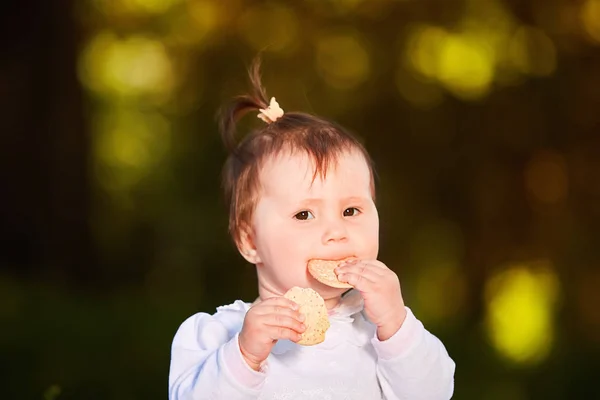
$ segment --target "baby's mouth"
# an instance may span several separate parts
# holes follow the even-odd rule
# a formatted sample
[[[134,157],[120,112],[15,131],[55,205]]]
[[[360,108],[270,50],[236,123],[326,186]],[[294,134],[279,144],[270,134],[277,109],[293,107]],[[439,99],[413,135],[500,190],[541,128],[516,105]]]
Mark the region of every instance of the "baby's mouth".
[[[352,286],[347,283],[339,281],[335,272],[335,269],[341,264],[349,258],[343,258],[338,260],[331,260],[311,259],[307,264],[308,271],[311,276],[318,281],[328,286],[335,288],[352,288]]]
[[[353,255],[348,255],[350,256],[334,257],[320,257],[309,259],[309,261],[307,262],[315,261],[332,262],[336,262],[340,263],[346,261],[357,260],[358,258],[357,256]]]

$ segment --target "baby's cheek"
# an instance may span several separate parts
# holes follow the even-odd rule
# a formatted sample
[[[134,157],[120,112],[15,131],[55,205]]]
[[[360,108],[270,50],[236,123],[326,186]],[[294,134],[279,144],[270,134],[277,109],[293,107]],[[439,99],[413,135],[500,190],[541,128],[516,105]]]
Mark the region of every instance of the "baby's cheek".
[[[364,246],[364,252],[368,254],[369,258],[376,259],[378,254],[379,246],[379,232],[376,224],[370,224],[362,229],[363,235],[361,239],[361,245]]]
[[[289,265],[296,263],[302,259],[304,255],[306,243],[300,238],[295,237],[288,235],[282,234],[273,240],[272,245],[273,251],[279,259]]]

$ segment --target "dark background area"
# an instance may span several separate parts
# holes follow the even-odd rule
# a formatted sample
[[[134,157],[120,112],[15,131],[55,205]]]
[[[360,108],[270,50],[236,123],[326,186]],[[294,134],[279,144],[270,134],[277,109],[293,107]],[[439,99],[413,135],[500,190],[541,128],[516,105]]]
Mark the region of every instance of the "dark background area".
[[[0,333],[0,399],[166,399],[170,343],[181,321],[196,312],[214,312],[216,306],[256,297],[255,271],[238,255],[227,233],[227,211],[220,188],[220,170],[225,158],[216,127],[215,114],[222,102],[246,90],[246,66],[262,49],[264,84],[284,109],[310,112],[335,120],[359,135],[374,158],[378,175],[378,204],[382,226],[380,259],[399,274],[407,304],[434,334],[442,339],[457,364],[455,399],[600,399],[600,291],[600,1],[468,0],[459,1],[337,0],[276,1],[208,0],[116,0],[56,1],[26,0],[5,5],[0,14]],[[247,129],[259,123],[249,115],[242,124]]]

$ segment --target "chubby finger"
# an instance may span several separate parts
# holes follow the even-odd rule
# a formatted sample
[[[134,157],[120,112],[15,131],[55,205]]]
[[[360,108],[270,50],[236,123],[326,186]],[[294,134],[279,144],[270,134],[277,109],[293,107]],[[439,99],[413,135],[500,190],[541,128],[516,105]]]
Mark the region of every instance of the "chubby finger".
[[[267,333],[271,340],[283,340],[287,339],[296,342],[301,340],[301,334],[294,330],[289,328],[273,326],[267,326]]]
[[[340,267],[350,265],[364,264],[377,269],[382,270],[389,270],[389,269],[385,264],[378,260],[374,259],[367,259],[369,260],[361,259],[363,260],[357,259],[349,259],[341,262],[338,266]]]
[[[357,262],[342,264],[335,269],[336,272],[339,271],[347,270],[355,272],[362,273],[371,272],[378,275],[384,275],[388,271],[387,267],[383,268],[370,262],[360,261]]]
[[[293,310],[285,306],[277,305],[266,305],[256,310],[256,314],[262,317],[269,316],[275,316],[275,318],[283,317],[292,318],[300,322],[304,322],[305,316],[298,310]]]
[[[372,260],[363,260],[365,263],[377,268],[385,270],[389,270],[389,267],[379,260],[374,259]]]
[[[267,314],[269,315],[262,316],[263,322],[266,325],[273,327],[279,327],[288,328],[300,333],[304,332],[307,329],[303,322],[299,319],[294,317],[281,314]],[[301,317],[302,321],[304,318],[302,315]]]
[[[376,281],[381,279],[384,275],[382,270],[376,267],[370,266],[363,263],[357,264],[349,265],[342,267],[338,267],[335,271],[339,279],[340,275],[352,274],[362,276],[371,281]]]
[[[278,310],[285,308],[293,310],[299,310],[298,304],[291,300],[284,297],[273,297],[266,299],[255,306],[261,309],[267,309],[270,307],[279,307]]]
[[[344,272],[338,275],[338,279],[342,282],[348,283],[360,291],[364,291],[369,289],[373,285],[376,283],[379,276],[374,277],[363,274],[359,274],[354,272]]]

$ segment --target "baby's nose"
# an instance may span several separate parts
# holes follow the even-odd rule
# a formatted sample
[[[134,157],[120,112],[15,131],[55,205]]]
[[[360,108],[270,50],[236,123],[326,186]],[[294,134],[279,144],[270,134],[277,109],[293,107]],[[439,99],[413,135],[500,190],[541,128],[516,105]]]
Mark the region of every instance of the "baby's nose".
[[[327,244],[335,242],[342,242],[347,240],[347,230],[345,226],[342,221],[331,221],[327,226],[323,235],[323,243]]]

